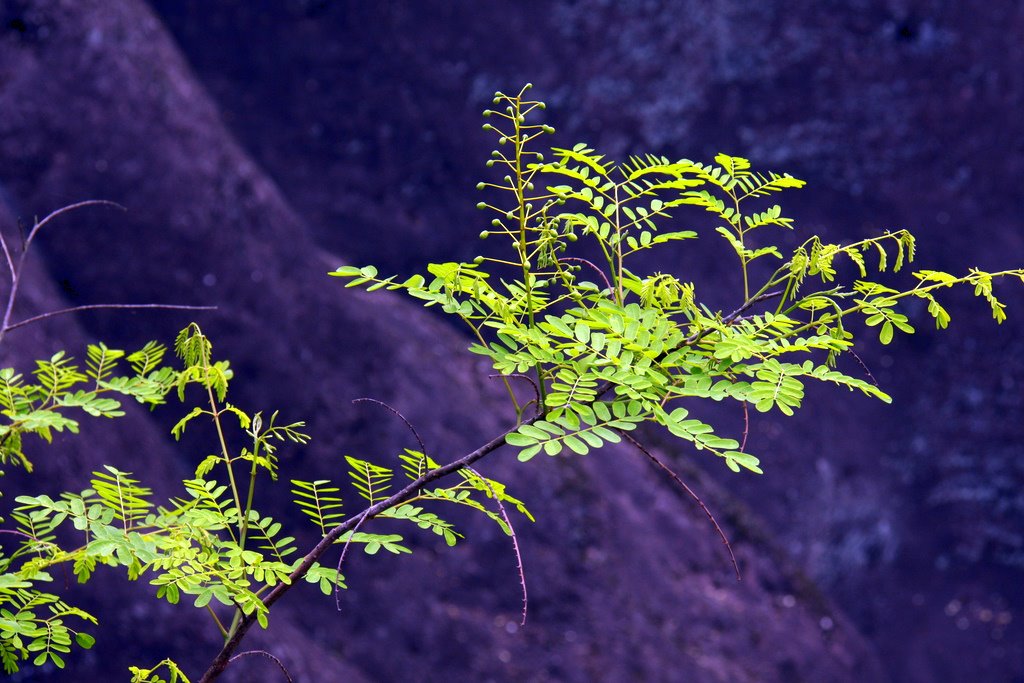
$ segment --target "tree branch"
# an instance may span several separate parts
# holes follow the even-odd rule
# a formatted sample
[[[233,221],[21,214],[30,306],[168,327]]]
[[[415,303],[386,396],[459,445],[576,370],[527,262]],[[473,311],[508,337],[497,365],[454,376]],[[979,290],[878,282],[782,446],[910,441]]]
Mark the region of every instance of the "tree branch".
[[[229,665],[239,659],[247,656],[258,655],[272,660],[278,667],[284,675],[288,683],[293,683],[293,679],[279,658],[264,650],[250,650],[238,654],[232,657],[231,658],[228,663]]]
[[[280,583],[269,592],[263,601],[268,608],[275,603],[302,579],[315,562],[345,533],[351,530],[365,519],[373,518],[385,510],[400,504],[414,497],[423,486],[469,466],[503,446],[507,435],[522,426],[518,425],[505,431],[479,448],[450,463],[426,473],[389,497],[365,509],[362,513],[343,522],[330,530],[312,550],[304,556],[298,566],[289,574],[289,583]],[[230,661],[231,656],[255,621],[255,615],[247,615],[242,617],[237,627],[203,675],[198,683],[210,683],[218,678]],[[539,415],[527,420],[522,424],[531,424],[539,419]]]
[[[193,305],[153,304],[86,304],[53,311],[31,317],[4,327],[2,332],[7,332],[49,318],[86,310],[105,309],[128,309],[132,310],[147,309],[192,310],[216,310],[217,306]]]
[[[744,302],[741,306],[724,317],[721,322],[725,325],[729,325],[742,315],[747,310],[758,303],[774,298],[783,294],[782,290],[776,290],[752,298]],[[715,328],[706,328],[691,335],[683,340],[679,346],[690,346],[696,343],[712,332]]]

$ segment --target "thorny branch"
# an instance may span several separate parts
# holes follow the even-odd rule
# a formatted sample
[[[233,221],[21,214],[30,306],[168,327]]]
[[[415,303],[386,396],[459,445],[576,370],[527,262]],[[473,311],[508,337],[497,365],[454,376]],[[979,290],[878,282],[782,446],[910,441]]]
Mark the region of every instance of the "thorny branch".
[[[265,650],[250,650],[238,654],[234,656],[229,660],[228,664],[233,663],[243,657],[256,655],[267,658],[274,662],[285,676],[287,683],[293,683],[293,679],[281,661],[281,660]]]
[[[690,497],[694,499],[711,522],[726,548],[729,554],[731,562],[738,580],[742,580],[741,574],[729,540],[713,515],[698,495],[670,468],[627,432],[623,430],[615,430],[622,436],[645,455],[658,467],[671,477]]]
[[[488,480],[471,467],[465,467],[467,471],[480,479],[490,492],[496,503],[500,515],[508,527],[517,561],[517,568],[523,599],[521,625],[525,625],[527,613],[528,597],[525,574],[517,537],[511,520],[500,498]],[[401,412],[383,401],[371,398],[354,399],[352,403],[365,402],[373,403],[382,407],[395,415],[404,422],[413,434],[419,444],[421,453],[426,456],[427,452],[424,442],[415,428]],[[334,588],[336,607],[340,612],[340,578],[343,561],[353,537],[358,529],[366,518],[365,514],[346,541],[336,568],[336,579]],[[523,378],[533,383],[533,379],[525,375],[514,375]]]
[[[382,512],[414,497],[423,486],[469,466],[503,446],[507,435],[519,427],[517,426],[503,432],[479,448],[448,464],[439,467],[424,474],[393,495],[367,508],[360,514],[341,523],[329,531],[313,549],[303,557],[298,566],[290,573],[288,583],[280,583],[269,592],[263,602],[269,608],[288,592],[331,547],[340,536],[353,529],[365,519],[373,518]],[[227,666],[233,653],[255,621],[255,614],[242,616],[237,626],[198,683],[209,683],[217,679]],[[524,424],[533,424],[541,416],[536,416],[525,421]]]

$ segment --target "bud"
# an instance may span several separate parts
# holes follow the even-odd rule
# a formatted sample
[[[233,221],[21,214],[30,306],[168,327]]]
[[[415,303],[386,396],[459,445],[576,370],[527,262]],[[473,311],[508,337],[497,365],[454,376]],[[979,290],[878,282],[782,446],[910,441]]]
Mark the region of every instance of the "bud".
[[[476,206],[477,209],[485,209],[487,205],[483,202],[479,202]]]
[[[486,239],[488,238],[490,233],[489,232],[485,230],[480,232],[479,237],[481,239]]]

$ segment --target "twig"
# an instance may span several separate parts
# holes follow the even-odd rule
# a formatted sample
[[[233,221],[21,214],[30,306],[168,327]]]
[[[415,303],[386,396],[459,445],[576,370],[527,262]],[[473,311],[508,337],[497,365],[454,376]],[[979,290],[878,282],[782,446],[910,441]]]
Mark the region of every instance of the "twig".
[[[33,540],[37,540],[35,536],[16,530],[0,529],[0,534],[8,534],[21,536],[28,539]]]
[[[402,420],[412,433],[420,448],[420,452],[426,459],[426,448],[424,442],[418,432],[408,419],[399,411],[385,402],[370,397],[362,397],[352,400],[353,403],[367,402],[375,404],[387,410]],[[353,538],[367,516],[363,515],[345,542],[337,564],[334,591],[337,611],[341,611],[340,594],[340,584],[341,570],[343,562]]]
[[[1,230],[0,232],[0,247],[2,247],[3,252],[12,281],[16,274],[16,270],[14,262],[6,241]]]
[[[540,392],[539,387],[535,379],[527,375],[519,373],[511,373],[506,375],[502,374],[491,374],[487,376],[489,379],[493,379],[502,378],[500,379],[514,378],[521,379],[531,384],[535,394],[535,401],[536,411],[539,412],[542,408],[540,404]]]
[[[86,200],[65,206],[52,212],[41,221],[37,221],[25,241],[23,249],[22,256],[27,251],[28,247],[35,236],[48,222],[68,212],[89,206],[107,206],[119,209],[124,212],[129,211],[126,207],[118,203],[107,200]]]
[[[740,448],[740,452],[746,452],[746,447],[748,439],[750,426],[749,404],[745,401],[742,403],[744,419],[744,427],[742,441]]]
[[[846,350],[853,356],[856,361],[861,367],[868,377],[872,384],[876,387],[880,386],[864,361],[860,357],[852,348]]]
[[[353,538],[362,524],[369,516],[364,512],[359,519],[343,546],[336,568],[336,574],[334,588],[334,592],[337,611],[341,611],[340,593],[341,571],[342,565]]]
[[[517,561],[517,567],[522,593],[523,602],[520,626],[525,626],[527,617],[528,603],[528,596],[524,568],[516,534],[510,518],[501,500],[488,480],[471,467],[465,467],[467,471],[481,479],[492,495],[497,505],[501,516],[508,527],[512,541],[514,551]]]
[[[747,310],[758,303],[774,298],[783,294],[782,290],[776,290],[752,298],[746,301],[738,308],[727,315],[722,320],[722,324],[728,325],[733,322]],[[699,341],[716,329],[709,327],[692,334],[681,342],[678,346],[690,346]]]
[[[288,683],[293,683],[293,680],[289,673],[281,661],[275,656],[264,650],[250,650],[238,654],[230,658],[228,665],[243,657],[254,655],[262,656],[273,661],[283,673]]]
[[[420,447],[420,452],[426,455],[426,448],[422,439],[416,429],[404,415],[392,406],[384,402],[377,399],[366,397],[353,399],[352,403],[369,402],[382,407],[401,419],[413,434]]]
[[[31,317],[5,327],[2,331],[7,332],[52,317],[86,310],[105,309],[129,309],[133,310],[144,309],[195,310],[216,310],[217,306],[195,305],[149,304],[87,304],[49,312]]]
[[[0,232],[0,244],[10,276],[10,289],[0,325],[0,340],[11,330],[48,318],[78,311],[97,309],[146,309],[211,310],[217,307],[178,305],[150,304],[93,304],[77,306],[37,315],[13,324],[10,322],[17,297],[26,258],[33,239],[49,222],[70,211],[89,206],[110,206],[127,212],[126,207],[108,200],[87,200],[62,207],[52,212],[40,221],[37,220],[28,235],[23,240],[20,253],[16,264],[11,250],[4,236]]]
[[[605,274],[600,268],[590,261],[586,259],[575,257],[563,257],[558,259],[561,262],[577,262],[582,263],[588,266],[598,273],[609,291],[610,293],[612,291],[612,287]]]
[[[672,478],[689,496],[695,500],[713,525],[728,551],[737,579],[742,580],[738,564],[730,543],[727,537],[715,518],[699,496],[672,470],[626,431],[616,429],[618,433],[644,454],[656,465]]]

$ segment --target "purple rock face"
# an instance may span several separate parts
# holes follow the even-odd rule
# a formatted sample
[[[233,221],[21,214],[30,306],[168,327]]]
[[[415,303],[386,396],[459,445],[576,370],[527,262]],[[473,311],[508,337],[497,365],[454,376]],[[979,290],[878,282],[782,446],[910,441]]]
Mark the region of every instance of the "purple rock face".
[[[471,258],[482,219],[472,208],[490,145],[477,117],[495,91],[534,82],[564,145],[582,140],[614,156],[647,151],[701,159],[723,150],[805,178],[810,187],[786,201],[799,224],[837,239],[859,238],[889,227],[910,227],[921,239],[922,260],[946,269],[1013,267],[1024,263],[1023,196],[1024,11],[1021,7],[869,2],[804,7],[695,2],[403,3],[237,3],[37,0],[0,4],[0,228],[82,198],[103,197],[129,206],[128,215],[91,209],[69,216],[42,237],[23,314],[77,303],[135,301],[216,304],[218,311],[198,319],[236,371],[232,401],[309,422],[314,443],[286,456],[287,477],[339,476],[342,453],[384,457],[410,444],[403,426],[349,400],[370,395],[396,405],[415,423],[440,461],[479,445],[508,422],[499,394],[457,333],[409,301],[346,291],[322,274],[344,262],[409,273],[426,261]],[[738,586],[704,518],[631,452],[614,448],[586,458],[516,464],[504,453],[485,466],[529,502],[539,522],[519,529],[531,595],[529,624],[519,631],[516,567],[505,537],[472,519],[463,522],[469,542],[449,552],[423,538],[413,558],[349,560],[343,613],[316,591],[292,594],[253,645],[275,652],[297,680],[776,681],[1014,681],[1024,667],[1024,518],[1021,417],[1021,290],[1007,287],[1010,321],[998,329],[969,296],[952,298],[953,329],[937,336],[924,311],[908,311],[920,334],[887,347],[858,349],[896,402],[891,408],[827,391],[812,392],[797,419],[762,418],[751,434],[767,475],[738,477],[675,446],[667,453],[725,523],[745,572]],[[73,593],[104,619],[96,651],[71,657],[68,672],[32,671],[31,680],[118,680],[128,666],[171,657],[197,673],[217,649],[216,634],[198,613],[154,602],[148,588],[110,575]],[[81,489],[89,469],[111,460],[169,490],[205,455],[203,442],[176,447],[165,434],[180,414],[173,405],[152,415],[143,411],[37,454],[44,474],[5,480],[4,488]],[[173,335],[187,316],[110,313],[13,332],[0,357],[4,366],[99,339],[126,347]],[[725,258],[686,259],[687,275],[731,304],[735,284]],[[232,668],[234,680],[281,680],[271,664],[254,657]],[[263,505],[285,509],[284,493]]]

